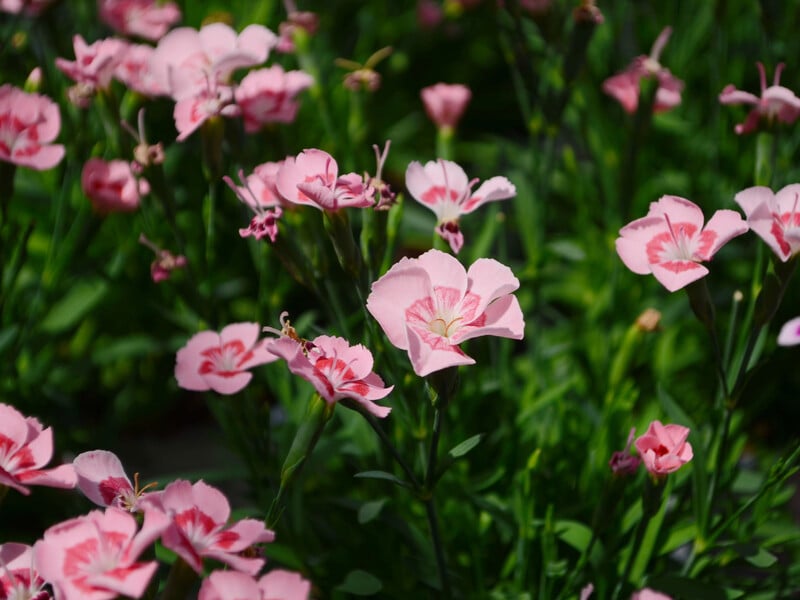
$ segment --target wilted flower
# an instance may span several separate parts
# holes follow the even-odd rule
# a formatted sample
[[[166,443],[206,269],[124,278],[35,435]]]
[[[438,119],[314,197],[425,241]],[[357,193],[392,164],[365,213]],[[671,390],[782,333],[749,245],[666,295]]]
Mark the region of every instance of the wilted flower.
[[[374,69],[379,62],[390,55],[393,50],[391,47],[385,47],[378,50],[371,55],[363,65],[352,60],[340,58],[335,59],[335,64],[350,71],[344,78],[344,86],[353,91],[365,90],[373,92],[379,89],[381,80],[380,74]]]
[[[84,165],[81,176],[81,183],[83,191],[89,199],[97,212],[103,214],[115,212],[128,212],[135,211],[139,206],[141,197],[149,192],[149,185],[145,179],[137,179],[132,170],[130,163],[122,160],[105,161],[99,158],[91,158]]]
[[[461,215],[470,213],[486,203],[510,198],[516,194],[516,187],[504,176],[495,176],[486,181],[473,193],[472,188],[479,179],[468,180],[465,171],[455,162],[440,159],[426,163],[424,167],[417,161],[411,162],[406,171],[406,186],[410,194],[419,202],[434,212],[437,218],[436,232],[448,242],[453,252],[458,253],[463,245],[463,235],[459,226],[459,219]]]
[[[101,20],[121,34],[137,36],[154,42],[164,36],[171,26],[181,19],[181,11],[174,2],[165,2],[153,0],[98,0],[99,15]]]
[[[437,250],[431,250],[414,259],[403,258],[378,280],[372,284],[372,290],[367,300],[367,308],[383,329],[392,344],[408,353],[415,373],[421,377],[451,366],[474,364],[475,360],[467,356],[458,345],[469,339],[485,335],[522,339],[524,332],[524,321],[518,301],[512,292],[519,287],[519,282],[509,268],[492,259],[479,259],[466,271],[455,257]]]
[[[775,69],[773,86],[766,87],[766,76],[764,67],[761,62],[757,62],[760,78],[761,97],[760,98],[751,93],[738,90],[731,84],[727,85],[720,94],[719,101],[723,104],[750,104],[755,106],[748,115],[743,123],[736,125],[734,129],[738,135],[754,132],[758,127],[759,123],[763,118],[769,126],[776,120],[788,124],[793,123],[800,115],[800,99],[790,90],[779,85],[780,76],[785,64],[781,63]]]
[[[282,199],[277,190],[277,174],[283,162],[268,162],[256,167],[253,173],[245,178],[243,170],[239,172],[239,178],[243,185],[237,187],[230,177],[226,176],[222,178],[234,192],[239,200],[250,208],[255,214],[247,228],[238,229],[241,237],[253,236],[258,240],[268,237],[274,243],[278,233],[277,223],[282,213],[281,205]]]
[[[630,450],[634,440],[635,434],[635,428],[631,428],[624,451],[615,451],[609,461],[609,465],[615,475],[630,475],[635,474],[641,461],[639,457],[632,454]]]
[[[139,243],[149,248],[157,255],[151,264],[151,277],[154,283],[159,283],[170,278],[172,271],[186,267],[188,262],[185,256],[181,255],[174,255],[168,250],[161,248],[152,242],[141,232],[139,239]]]
[[[686,441],[690,432],[688,428],[675,424],[664,425],[659,421],[652,421],[645,434],[636,439],[635,445],[648,471],[653,475],[659,477],[676,471],[693,458],[692,446]]]
[[[626,70],[605,80],[603,84],[603,91],[618,100],[626,112],[633,113],[637,111],[640,92],[640,82],[642,78],[656,78],[658,83],[653,110],[657,112],[666,111],[680,104],[683,82],[672,75],[670,71],[659,63],[660,55],[669,38],[672,31],[671,27],[666,27],[660,34],[653,45],[650,55],[637,57]]]
[[[689,200],[675,196],[664,196],[651,204],[647,216],[636,220],[622,228],[616,242],[617,253],[628,268],[638,274],[652,273],[658,281],[670,291],[675,291],[707,275],[709,271],[699,263],[711,260],[718,250],[731,239],[746,232],[748,228],[738,212],[730,210],[718,210],[704,227],[704,217],[699,207]]]
[[[455,128],[467,107],[472,95],[471,91],[467,86],[460,84],[439,83],[422,89],[420,93],[427,115],[438,128]]]
[[[800,184],[790,184],[774,194],[770,188],[762,186],[751,187],[737,193],[734,198],[744,211],[750,228],[762,238],[782,261],[786,262],[800,251]]]
[[[63,145],[50,144],[59,134],[61,125],[59,108],[50,98],[37,94],[29,94],[9,84],[0,86],[0,160],[22,166],[40,170],[51,169],[63,159],[65,151]]]

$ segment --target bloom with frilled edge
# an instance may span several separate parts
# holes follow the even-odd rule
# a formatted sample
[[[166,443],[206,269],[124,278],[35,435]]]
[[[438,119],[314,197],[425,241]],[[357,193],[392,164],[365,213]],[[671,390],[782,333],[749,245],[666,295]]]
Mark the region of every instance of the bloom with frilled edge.
[[[214,571],[204,580],[199,593],[198,600],[239,600],[245,598],[249,600],[308,600],[311,586],[309,581],[303,578],[298,573],[277,569],[269,572],[257,581],[249,575],[235,571]]]
[[[41,485],[60,488],[74,488],[76,484],[76,476],[72,465],[63,465],[50,469],[42,469],[51,459],[53,452],[53,437],[51,428],[44,428],[36,418],[24,416],[10,405],[0,403],[0,485],[13,488],[25,495],[29,495],[28,485]]]
[[[130,163],[122,160],[105,161],[99,158],[91,158],[84,165],[81,175],[81,184],[83,191],[90,201],[95,211],[101,214],[116,212],[130,212],[138,209],[142,196],[149,194],[149,185],[145,179],[136,177],[132,171]]]
[[[274,243],[278,233],[277,223],[282,214],[281,205],[283,201],[277,190],[276,183],[276,176],[283,162],[268,162],[257,166],[252,173],[245,178],[242,169],[239,173],[239,178],[243,185],[237,187],[230,177],[226,176],[222,178],[241,202],[249,207],[256,214],[252,218],[248,227],[239,229],[240,237],[254,236],[258,241],[267,236]]]
[[[75,61],[70,61],[59,57],[55,59],[56,66],[69,77],[78,83],[89,86],[93,89],[104,89],[108,87],[114,74],[116,68],[123,56],[128,44],[124,40],[113,38],[101,39],[88,46],[82,36],[76,34],[73,39]]]
[[[9,84],[0,86],[0,160],[22,166],[40,170],[51,169],[63,159],[65,152],[64,145],[48,144],[59,135],[61,125],[60,112],[57,104],[47,97],[40,95],[27,93]]]
[[[627,69],[605,80],[602,87],[604,92],[617,100],[626,112],[633,113],[637,111],[640,92],[640,83],[642,78],[656,78],[658,82],[653,108],[654,112],[663,112],[681,104],[681,92],[684,85],[682,81],[672,75],[670,71],[662,66],[659,62],[660,55],[670,36],[672,31],[671,27],[666,27],[660,34],[654,43],[649,56],[638,56]]]
[[[119,459],[114,453],[104,450],[94,450],[79,454],[72,462],[77,476],[77,486],[86,497],[97,505],[105,507],[114,506],[132,512],[138,512],[142,510],[141,501],[148,495],[146,490],[157,484],[152,483],[140,488],[138,480],[138,473],[133,477],[136,484],[132,485]]]
[[[33,562],[32,548],[28,545],[16,543],[7,543],[0,546],[0,598],[11,600],[51,600],[50,594],[42,590],[45,582],[38,573]]]
[[[253,375],[247,369],[274,361],[278,358],[265,349],[264,340],[258,340],[261,328],[259,324],[246,322],[228,325],[219,333],[212,331],[205,331],[195,334],[176,355],[175,375],[179,386],[184,389],[196,391],[203,391],[211,389],[221,394],[233,394],[238,392],[248,384]]]
[[[273,353],[285,359],[291,371],[312,383],[318,393],[330,404],[345,398],[352,399],[373,415],[380,417],[386,417],[392,409],[378,405],[375,401],[384,398],[392,391],[394,386],[385,387],[381,378],[373,372],[373,358],[371,352],[362,345],[351,346],[344,338],[322,335],[309,342],[284,336],[269,343],[267,347]]]
[[[455,128],[472,96],[471,90],[467,86],[460,84],[454,84],[439,83],[422,89],[420,93],[427,115],[438,128]]]
[[[789,89],[779,85],[780,76],[785,64],[781,63],[775,69],[773,86],[766,87],[766,76],[764,67],[761,62],[757,62],[760,78],[761,97],[760,98],[751,93],[736,89],[732,84],[727,85],[720,94],[719,101],[723,104],[749,104],[755,106],[748,115],[743,123],[735,125],[734,131],[739,135],[754,132],[758,127],[759,123],[762,118],[771,123],[776,120],[789,124],[794,122],[800,115],[800,99]]]
[[[272,67],[249,72],[242,80],[235,90],[236,103],[241,109],[245,130],[249,133],[258,131],[263,125],[274,122],[289,123],[295,120],[299,107],[297,95],[313,84],[313,78],[305,72],[296,70],[286,72],[279,64]]]
[[[659,421],[652,421],[645,434],[636,439],[635,446],[647,470],[653,475],[658,477],[674,472],[693,458],[692,446],[686,441],[690,432],[687,427],[672,424],[664,425]]]
[[[509,268],[492,259],[479,259],[466,271],[455,257],[437,250],[431,250],[415,259],[403,258],[375,283],[367,300],[367,308],[380,324],[392,344],[408,352],[415,374],[422,376],[452,366],[474,364],[474,360],[463,352],[458,345],[471,338],[486,335],[522,339],[524,332],[524,319],[518,302],[512,292],[519,287],[519,282]]]
[[[274,541],[274,533],[266,528],[262,521],[254,519],[243,519],[227,528],[227,522],[230,516],[230,506],[226,497],[217,489],[201,481],[192,484],[184,480],[177,480],[170,484],[153,500],[153,504],[170,516],[172,523],[162,534],[162,543],[181,557],[199,574],[203,569],[203,558],[218,560],[237,570],[253,575],[262,568],[265,560],[258,558],[248,558],[239,554],[256,544]]]
[[[436,232],[448,242],[453,252],[458,253],[463,245],[463,235],[459,227],[459,217],[464,214],[469,214],[485,203],[511,198],[516,194],[516,188],[506,177],[496,176],[486,181],[473,192],[472,188],[479,179],[468,180],[465,171],[455,162],[441,159],[426,163],[424,167],[417,161],[411,162],[407,168],[405,180],[408,191],[416,200],[434,212],[437,218]]]
[[[664,196],[651,204],[647,216],[636,220],[622,228],[616,242],[617,253],[628,268],[638,274],[651,274],[670,291],[675,291],[708,274],[708,269],[700,264],[701,261],[709,261],[723,245],[731,239],[748,231],[748,226],[735,210],[718,210],[704,227],[704,217],[700,208],[689,200],[675,196]]]
[[[737,193],[734,198],[744,211],[750,228],[760,236],[784,263],[800,251],[800,184],[790,184],[774,194],[770,188],[762,186],[751,187]]]
[[[36,564],[42,577],[53,585],[57,598],[65,600],[108,600],[121,596],[141,598],[158,566],[157,561],[139,562],[137,557],[153,543],[169,524],[168,517],[158,510],[146,509],[141,530],[137,532],[137,521],[132,515],[118,508],[110,507],[103,512],[95,510],[84,516],[69,520],[54,526],[45,531],[43,539],[36,543],[33,550]]]
[[[158,2],[154,0],[100,0],[98,6],[100,19],[119,33],[126,35],[134,35],[152,41],[156,41],[166,34],[170,27],[180,20],[181,16],[180,8],[173,2]]]
[[[368,207],[374,205],[374,189],[367,185],[363,177],[355,173],[338,176],[338,164],[330,154],[318,149],[307,149],[294,157],[287,157],[277,175],[277,189],[281,196],[290,203],[313,206],[321,210],[335,210],[348,207]]]

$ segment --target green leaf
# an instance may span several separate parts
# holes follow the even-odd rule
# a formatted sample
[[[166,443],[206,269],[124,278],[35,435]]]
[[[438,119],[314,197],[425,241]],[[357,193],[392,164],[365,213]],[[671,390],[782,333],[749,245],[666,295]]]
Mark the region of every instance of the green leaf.
[[[392,474],[384,471],[374,470],[376,471],[367,471],[358,473],[353,476],[357,478],[379,479],[388,481],[404,487],[411,487],[408,483]]]
[[[108,284],[104,281],[99,279],[77,282],[69,293],[53,306],[41,323],[42,331],[49,333],[55,333],[67,330],[82,320],[105,296],[108,292]]]
[[[342,583],[335,588],[338,591],[360,596],[367,596],[375,594],[382,590],[383,586],[381,581],[373,575],[363,570],[354,570],[349,572]]]
[[[12,325],[0,331],[0,352],[5,350],[9,346],[12,344],[20,328],[16,325]]]
[[[745,560],[757,568],[768,568],[777,562],[777,557],[763,548],[758,548],[755,553],[745,557]]]
[[[358,520],[359,524],[365,524],[375,519],[380,513],[388,498],[384,497],[377,500],[365,503],[359,508],[358,515]]]
[[[485,435],[484,432],[471,437],[457,445],[448,452],[449,455],[454,458],[459,458],[467,454],[479,444]]]
[[[555,525],[555,532],[558,537],[579,552],[585,552],[590,542],[592,536],[592,532],[591,528],[580,522],[568,520],[558,520]]]
[[[682,598],[701,598],[704,600],[724,600],[737,598],[743,595],[739,590],[725,589],[716,585],[705,583],[692,579],[683,577],[663,575],[648,578],[647,583],[647,587],[670,595],[670,596]]]

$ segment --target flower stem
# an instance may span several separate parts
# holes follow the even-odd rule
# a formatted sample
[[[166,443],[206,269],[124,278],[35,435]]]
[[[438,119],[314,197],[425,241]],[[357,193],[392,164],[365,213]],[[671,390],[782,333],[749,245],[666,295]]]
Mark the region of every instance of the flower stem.
[[[189,564],[183,558],[177,557],[175,561],[172,565],[170,569],[164,589],[161,595],[161,600],[182,600],[188,596],[189,590],[196,580],[198,576]]]
[[[425,500],[426,512],[431,533],[442,590],[443,597],[447,599],[451,598],[452,596],[442,541],[441,540],[437,513],[433,494],[431,492],[431,496]]]

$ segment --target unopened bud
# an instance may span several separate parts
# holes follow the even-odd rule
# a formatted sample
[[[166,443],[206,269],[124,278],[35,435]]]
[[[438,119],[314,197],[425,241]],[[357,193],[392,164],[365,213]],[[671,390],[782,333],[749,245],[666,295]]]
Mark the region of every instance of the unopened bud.
[[[644,332],[652,332],[657,330],[660,324],[661,314],[657,309],[649,308],[640,314],[635,323],[639,331]]]

